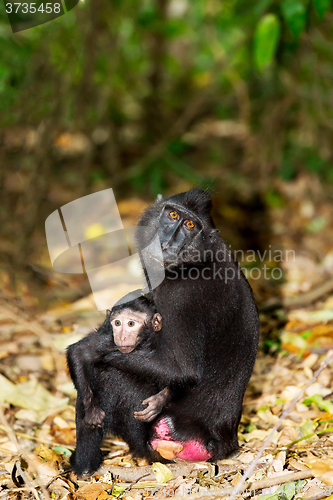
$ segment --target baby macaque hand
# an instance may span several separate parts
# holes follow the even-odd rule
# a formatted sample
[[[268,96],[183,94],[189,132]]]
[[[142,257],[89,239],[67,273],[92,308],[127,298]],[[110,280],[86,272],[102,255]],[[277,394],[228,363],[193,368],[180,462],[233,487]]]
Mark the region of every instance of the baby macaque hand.
[[[103,427],[103,423],[105,416],[105,412],[100,408],[96,405],[92,404],[86,408],[85,413],[84,422],[86,426],[94,428],[99,427]]]

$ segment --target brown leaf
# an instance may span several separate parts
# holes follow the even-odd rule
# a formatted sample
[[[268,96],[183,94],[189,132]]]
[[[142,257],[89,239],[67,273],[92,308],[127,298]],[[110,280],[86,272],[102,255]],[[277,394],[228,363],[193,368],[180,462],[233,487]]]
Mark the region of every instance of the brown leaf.
[[[242,479],[242,474],[238,471],[236,475],[233,478],[231,482],[232,485],[235,486],[239,483],[238,482]]]
[[[323,482],[325,485],[333,486],[333,459],[325,456],[325,460],[321,460],[316,458],[311,458],[307,460],[311,465],[316,478]]]
[[[106,491],[104,491],[98,496],[98,500],[103,500],[112,499],[115,498],[113,499],[117,498],[113,496],[108,494]]]
[[[46,462],[40,457],[32,454],[28,454],[29,462],[37,472],[39,477],[43,483],[47,483],[52,477],[56,476],[59,472],[58,468],[55,463],[51,462]]]
[[[284,446],[297,439],[297,433],[295,429],[291,427],[287,427],[282,429],[279,436],[278,443],[279,446]]]
[[[303,462],[298,461],[294,459],[290,459],[289,461],[289,465],[300,471],[303,470],[307,470],[310,468],[303,463]]]
[[[93,500],[97,500],[101,494],[102,493],[109,489],[111,489],[111,485],[107,483],[91,483],[85,485],[81,487],[76,491],[75,496],[76,499]],[[105,497],[103,498],[107,498],[109,497]]]
[[[61,460],[61,455],[55,451],[52,450],[48,448],[43,444],[42,443],[39,447],[38,451],[38,455],[44,459],[48,462],[56,462]]]

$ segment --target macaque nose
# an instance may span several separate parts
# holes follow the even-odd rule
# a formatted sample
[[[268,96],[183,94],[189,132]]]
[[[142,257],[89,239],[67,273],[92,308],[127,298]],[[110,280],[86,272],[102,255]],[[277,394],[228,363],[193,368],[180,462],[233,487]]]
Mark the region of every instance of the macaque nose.
[[[163,239],[167,239],[161,245],[162,250],[164,250],[168,249],[177,233],[180,226],[181,221],[178,221],[178,223],[174,225],[175,226],[170,229],[172,230],[167,231],[160,235],[161,240]]]

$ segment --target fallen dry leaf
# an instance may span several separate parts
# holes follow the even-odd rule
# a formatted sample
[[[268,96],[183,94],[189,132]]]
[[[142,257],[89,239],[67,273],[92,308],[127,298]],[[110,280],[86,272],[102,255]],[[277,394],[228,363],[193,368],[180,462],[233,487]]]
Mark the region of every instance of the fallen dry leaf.
[[[52,462],[46,462],[40,457],[33,454],[28,454],[29,461],[33,467],[38,473],[39,478],[41,479],[45,485],[50,479],[58,474],[59,470],[56,464]],[[35,471],[30,471],[33,472]]]
[[[104,483],[98,483],[100,482],[96,483],[93,483],[87,484],[79,488],[74,494],[75,498],[79,500],[83,499],[84,500],[97,500],[100,494],[112,488],[112,485]]]
[[[47,416],[58,408],[68,404],[68,398],[61,398],[54,396],[48,391],[34,378],[32,378],[26,382],[15,384],[11,382],[0,373],[0,382],[1,388],[0,399],[0,403],[4,403],[7,402],[13,405],[19,406],[26,409],[35,411],[36,413],[37,422],[42,422]]]
[[[316,478],[323,482],[325,484],[329,486],[333,486],[333,459],[329,457],[325,457],[325,460],[314,457],[313,458],[309,457],[307,461],[311,466]]]

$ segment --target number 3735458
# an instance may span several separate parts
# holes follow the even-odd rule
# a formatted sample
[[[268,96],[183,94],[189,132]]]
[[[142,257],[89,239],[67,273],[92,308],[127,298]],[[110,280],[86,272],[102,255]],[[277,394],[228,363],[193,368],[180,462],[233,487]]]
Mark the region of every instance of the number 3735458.
[[[10,14],[11,13],[18,13],[19,11],[23,13],[34,13],[38,12],[47,13],[60,13],[61,9],[61,3],[52,3],[40,4],[37,8],[35,3],[16,3],[6,3],[6,12]]]

